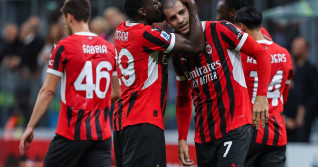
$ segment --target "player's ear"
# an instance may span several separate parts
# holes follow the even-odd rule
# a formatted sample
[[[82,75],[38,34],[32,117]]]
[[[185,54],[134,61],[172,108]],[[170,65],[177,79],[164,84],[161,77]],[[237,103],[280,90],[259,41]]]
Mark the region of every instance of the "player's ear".
[[[147,13],[146,15],[146,10],[143,8],[139,8],[138,11],[139,14],[145,17],[146,17]]]
[[[72,15],[68,13],[66,15],[66,19],[67,19],[70,24],[74,19],[73,15]]]

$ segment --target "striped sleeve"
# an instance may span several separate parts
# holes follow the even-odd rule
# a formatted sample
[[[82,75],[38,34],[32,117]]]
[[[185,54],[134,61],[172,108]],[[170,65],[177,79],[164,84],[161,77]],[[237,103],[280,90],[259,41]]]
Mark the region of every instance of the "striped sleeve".
[[[62,59],[62,54],[65,49],[63,45],[55,44],[51,53],[48,65],[48,68],[47,73],[52,73],[50,74],[56,75],[62,77],[64,68],[63,57]]]
[[[176,73],[176,80],[179,81],[185,81],[186,79],[186,78],[183,72],[182,73],[181,64],[179,63],[180,61],[178,60],[179,56],[175,54],[170,57],[172,57],[172,61],[174,69]]]
[[[218,28],[221,34],[221,37],[224,42],[226,47],[231,50],[233,50],[240,51],[240,50],[244,44],[248,36],[248,34],[247,34],[242,31],[237,27],[231,23],[226,21],[221,21]]]
[[[143,44],[144,44],[143,48],[145,52],[151,52],[158,51],[168,53],[172,50],[175,44],[175,36],[172,32],[171,34],[167,32],[166,32],[158,27],[154,27],[147,29],[143,34]]]

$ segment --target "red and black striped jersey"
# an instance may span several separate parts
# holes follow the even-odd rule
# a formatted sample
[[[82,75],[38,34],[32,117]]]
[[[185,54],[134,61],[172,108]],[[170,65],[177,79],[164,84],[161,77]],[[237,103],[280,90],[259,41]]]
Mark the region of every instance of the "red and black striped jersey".
[[[167,67],[168,57],[163,52],[167,53],[173,49],[175,42],[175,38],[174,34],[170,34],[155,26],[146,25],[142,23],[131,23],[130,21],[126,21],[118,26],[115,33],[115,38],[114,42],[117,55],[117,72],[122,92],[121,97],[117,102],[113,116],[113,125],[115,131],[121,130],[126,126],[144,123],[152,124],[164,130],[163,117],[165,108],[167,92]]]
[[[241,126],[252,123],[252,116],[251,109],[249,105],[249,99],[247,90],[242,66],[239,52],[248,37],[248,35],[230,23],[225,21],[208,21],[202,23],[206,44],[204,52],[199,55],[193,56],[179,54],[173,56],[173,62],[177,76],[178,81],[187,80],[192,91],[192,96],[195,107],[195,142],[200,143],[213,141],[222,137],[228,132]]]
[[[273,146],[281,146],[287,144],[287,138],[286,133],[285,122],[282,115],[285,100],[283,98],[284,91],[289,91],[285,89],[285,85],[290,83],[290,81],[293,75],[292,62],[289,52],[284,48],[271,41],[265,40],[258,41],[270,54],[272,59],[271,64],[271,71],[270,82],[267,95],[269,106],[269,123],[265,125],[265,129],[260,127],[260,128],[257,132],[257,136],[254,136],[254,141],[256,140],[257,143],[262,143]],[[250,104],[252,108],[255,99],[258,86],[257,63],[256,60],[246,55],[242,54],[242,62],[248,90],[250,99]]]
[[[99,37],[95,34],[87,32],[80,32],[69,36],[56,44],[53,48],[49,62],[48,73],[50,73],[62,77],[61,84],[61,104],[59,117],[56,134],[60,135],[71,140],[103,140],[108,139],[111,135],[110,123],[108,118],[111,104],[111,79],[116,62],[114,46],[108,42]]]

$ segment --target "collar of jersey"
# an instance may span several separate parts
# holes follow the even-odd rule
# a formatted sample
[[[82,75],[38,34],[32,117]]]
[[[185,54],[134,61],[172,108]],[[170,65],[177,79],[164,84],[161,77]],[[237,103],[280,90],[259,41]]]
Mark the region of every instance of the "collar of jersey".
[[[88,36],[97,36],[97,35],[91,32],[77,32],[73,34],[76,34],[74,35]]]
[[[132,22],[129,20],[126,21],[126,26],[130,27],[133,26],[140,24],[142,23],[136,23]]]
[[[270,45],[273,44],[273,41],[270,41],[265,39],[263,40],[257,40],[258,43]]]

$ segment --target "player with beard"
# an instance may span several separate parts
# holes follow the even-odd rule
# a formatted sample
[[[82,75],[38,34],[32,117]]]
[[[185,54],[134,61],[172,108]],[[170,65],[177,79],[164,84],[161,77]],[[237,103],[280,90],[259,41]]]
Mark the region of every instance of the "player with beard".
[[[161,3],[156,0],[126,0],[124,4],[124,8],[129,20],[119,25],[116,29],[114,41],[117,55],[117,71],[122,92],[121,97],[116,103],[116,107],[113,117],[115,158],[117,166],[166,166],[166,157],[163,120],[167,93],[167,68],[168,56],[163,53],[173,52],[190,53],[194,54],[199,53],[203,50],[204,44],[202,29],[199,20],[194,0],[183,0],[184,5],[189,9],[191,25],[183,25],[192,30],[187,37],[176,34],[170,34],[156,26],[152,26],[153,23],[165,21],[161,8]]]
[[[252,135],[252,123],[259,129],[260,117],[262,121],[263,126],[268,118],[268,105],[266,97],[270,73],[270,56],[265,49],[252,38],[230,23],[226,21],[202,21],[202,25],[205,42],[205,50],[197,56],[190,56],[191,53],[185,54],[177,54],[173,56],[173,62],[177,76],[178,89],[177,102],[177,115],[179,138],[179,157],[183,165],[193,165],[194,162],[190,159],[188,152],[188,147],[186,142],[192,113],[192,98],[195,108],[195,142],[198,166],[200,167],[227,166],[243,166]],[[192,24],[189,20],[189,12],[185,6],[177,0],[163,1],[163,11],[165,15],[167,23],[173,27],[177,33],[187,37],[191,29],[187,28]],[[253,107],[253,115],[249,103],[249,98],[240,57],[240,51],[256,59],[259,63],[257,72],[260,77],[255,104]]]
[[[237,11],[243,7],[250,6],[247,0],[219,0],[217,4],[217,10],[218,14],[217,16],[217,20],[222,21],[220,20],[225,20],[230,22],[234,24],[234,17]],[[266,39],[271,40],[272,40],[272,38],[268,32],[264,27],[261,27],[261,31]]]
[[[69,36],[55,44],[50,57],[46,79],[38,95],[31,118],[20,142],[20,153],[24,154],[26,149],[28,149],[33,138],[33,129],[48,108],[58,84],[61,78],[61,105],[59,118],[55,136],[50,145],[44,161],[44,166],[49,167],[63,167],[67,166],[72,167],[89,167],[111,166],[111,134],[110,123],[108,117],[111,104],[111,86],[113,70],[116,62],[115,57],[115,50],[113,45],[94,34],[89,31],[88,23],[91,15],[91,8],[89,0],[67,0],[61,9],[67,31]]]
[[[262,15],[255,7],[244,7],[237,11],[235,17],[235,24],[252,37],[268,51],[272,58],[271,65],[271,71],[270,84],[268,90],[267,96],[269,104],[269,122],[265,126],[265,128],[255,129],[254,128],[252,140],[250,144],[249,151],[246,160],[245,166],[250,167],[269,167],[267,166],[283,167],[286,159],[286,149],[287,139],[285,123],[283,116],[283,110],[284,104],[287,100],[289,88],[289,84],[293,75],[292,62],[289,52],[275,43],[265,39],[261,31]],[[242,62],[251,104],[252,107],[253,105],[256,95],[258,76],[256,72],[258,62],[254,59],[242,53]]]

